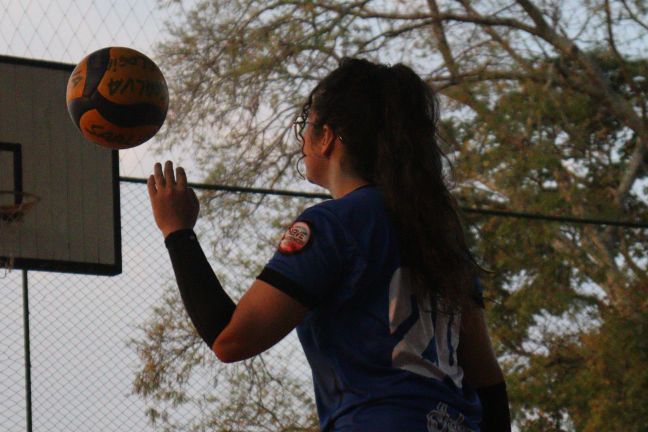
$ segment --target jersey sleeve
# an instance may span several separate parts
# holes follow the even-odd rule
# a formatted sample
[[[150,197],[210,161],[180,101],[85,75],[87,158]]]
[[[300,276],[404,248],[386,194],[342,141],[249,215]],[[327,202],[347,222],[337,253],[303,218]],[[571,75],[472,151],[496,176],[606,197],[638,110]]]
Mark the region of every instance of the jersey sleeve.
[[[304,211],[285,232],[276,251],[257,278],[266,282],[281,290],[309,308],[314,308],[341,283],[352,256],[352,246],[341,223],[331,211],[321,206],[315,206]]]

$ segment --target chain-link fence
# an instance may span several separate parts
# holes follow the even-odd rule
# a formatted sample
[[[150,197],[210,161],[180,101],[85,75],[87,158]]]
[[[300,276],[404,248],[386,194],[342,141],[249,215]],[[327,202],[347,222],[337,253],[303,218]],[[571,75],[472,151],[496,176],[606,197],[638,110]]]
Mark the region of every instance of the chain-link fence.
[[[173,20],[179,8],[192,2],[170,2],[161,8],[159,0],[113,0],[107,1],[85,0],[0,0],[0,55],[67,63],[73,65],[92,52],[108,46],[126,46],[137,50],[156,60],[156,46],[164,37],[165,22]],[[143,177],[148,174],[155,160],[154,155],[157,151],[158,143],[155,137],[145,145],[120,152],[120,171],[122,175]],[[182,155],[166,150],[165,155],[181,161]],[[191,167],[192,163],[188,161],[185,166]]]
[[[146,366],[138,356],[135,341],[145,341],[147,327],[157,317],[153,309],[162,307],[165,298],[174,297],[177,289],[170,261],[161,235],[154,222],[145,185],[121,182],[121,194],[123,273],[113,277],[27,272],[31,361],[31,395],[26,396],[24,321],[22,292],[23,274],[15,269],[0,280],[2,357],[0,371],[2,394],[0,405],[0,430],[9,432],[25,430],[27,405],[31,397],[33,430],[50,431],[99,430],[103,431],[160,430],[148,423],[151,416],[149,404],[156,405],[158,413],[165,402],[147,400],[134,393],[135,376]],[[176,424],[175,430],[184,430],[179,424],[191,424],[202,415],[197,400],[215,390],[231,403],[237,391],[229,384],[241,371],[263,373],[252,363],[219,366],[214,362],[209,366],[192,372],[191,381],[184,390],[186,399],[169,409],[166,424]],[[210,244],[221,235],[200,219],[196,228],[202,247],[227,291],[236,302],[253,280],[254,268],[246,274],[237,263],[239,257],[257,261],[261,267],[269,257],[267,246],[276,241],[280,231],[269,235],[267,245],[260,245],[253,234],[249,239],[237,238],[238,249],[230,251],[228,263],[213,261]],[[310,372],[293,331],[289,336],[264,355],[266,365],[277,377],[296,381],[312,399]],[[187,319],[181,303],[175,303],[173,309],[179,324],[186,324]],[[199,339],[195,339],[200,354],[208,361],[213,357]],[[264,208],[259,207],[259,222],[254,231],[272,229],[264,226]],[[306,198],[273,197],[278,200],[312,202]],[[211,401],[213,411],[226,405]],[[209,205],[219,205],[217,197]],[[254,392],[248,389],[248,398]],[[308,418],[305,410],[301,417]]]
[[[248,386],[269,389],[264,398],[286,403],[290,398],[280,398],[276,383],[291,392],[292,414],[299,416],[292,424],[308,424],[307,412],[313,412],[310,375],[294,332],[272,349],[263,359],[223,368],[214,363],[192,370],[189,382],[177,384],[182,402],[160,389],[145,397],[143,388],[137,395],[138,373],[144,373],[147,365],[138,353],[157,319],[156,310],[164,309],[165,300],[177,300],[177,290],[167,252],[152,217],[145,185],[121,182],[121,199],[123,274],[114,277],[90,276],[30,271],[25,275],[17,269],[0,279],[0,336],[3,342],[0,351],[0,431],[44,430],[52,431],[100,430],[104,431],[145,430],[185,430],[198,423],[208,424],[204,417],[217,414],[231,430],[242,414],[259,417],[257,430],[276,430],[277,422],[268,421],[257,412],[244,414],[254,392]],[[174,20],[179,9],[190,6],[192,2],[160,2],[156,0],[82,0],[0,0],[0,54],[11,56],[74,64],[91,52],[107,46],[128,46],[155,58],[155,47],[164,37],[165,22]],[[224,235],[201,219],[196,229],[201,236],[201,243],[216,272],[235,302],[252,281],[254,270],[247,261],[255,260],[261,266],[279,230],[269,228],[265,245],[259,244],[258,225],[246,241],[220,242],[220,247],[227,248],[228,263],[214,261],[211,245]],[[120,172],[123,176],[142,177],[150,174],[154,161],[169,159],[180,162],[195,179],[203,176],[190,160],[167,149],[161,156],[154,138],[145,145],[119,152]],[[308,199],[275,197],[297,208],[313,201]],[[180,303],[172,306],[180,325],[187,325],[186,315]],[[188,338],[196,343],[203,359],[214,358],[193,334]],[[203,403],[215,391],[227,401]],[[290,412],[268,405],[290,420]],[[253,430],[253,420],[240,430]],[[273,359],[283,357],[275,368]],[[23,297],[24,283],[29,294]],[[224,203],[215,198],[211,204]]]
[[[121,182],[121,206],[123,273],[116,277],[86,276],[54,273],[13,271],[0,280],[0,431],[36,431],[211,430],[317,430],[310,373],[294,332],[264,355],[241,364],[221,365],[195,335],[178,297],[171,265],[161,236],[153,220],[144,184]],[[506,222],[504,217],[476,218],[468,220],[481,249],[501,271],[487,293],[501,303],[487,310],[496,346],[505,354],[500,359],[510,382],[510,397],[516,420],[533,419],[534,430],[576,431],[570,416],[608,416],[616,425],[626,423],[628,432],[648,430],[642,401],[645,397],[646,342],[645,309],[638,307],[620,316],[611,307],[605,287],[628,296],[637,292],[633,305],[645,304],[646,285],[639,278],[622,280],[583,266],[584,256],[602,248],[591,240],[606,227],[571,225],[566,219]],[[175,19],[177,8],[189,7],[193,1],[119,0],[0,0],[0,54],[74,64],[92,51],[107,46],[129,46],[152,56],[165,31],[164,21]],[[208,218],[200,218],[197,228],[203,248],[227,292],[237,301],[270,255],[283,229],[277,225],[277,207],[299,209],[314,203],[316,199],[268,194],[260,204],[252,197],[245,211],[256,208],[255,224],[233,236]],[[155,138],[146,145],[119,152],[122,176],[145,177],[159,158]],[[213,196],[202,190],[203,206],[229,206],[238,192],[222,192]],[[629,258],[641,240],[615,234],[611,238]],[[208,178],[184,158],[167,152],[163,157],[179,162],[196,178]],[[531,261],[557,261],[553,266],[532,266],[509,259],[521,254],[522,247]],[[639,256],[634,274],[645,274],[645,256]],[[568,241],[558,242],[552,237],[559,232]],[[530,283],[527,268],[538,272]],[[610,261],[626,260],[617,254]],[[29,316],[23,312],[28,300]],[[28,297],[22,293],[26,282]]]
[[[63,274],[31,271],[24,275],[15,270],[0,280],[0,336],[3,341],[0,376],[3,385],[0,406],[0,431],[23,431],[28,423],[36,431],[206,430],[266,431],[283,430],[317,430],[310,371],[294,331],[262,356],[240,363],[226,365],[219,363],[193,331],[179,298],[171,264],[160,233],[154,222],[144,180],[121,182],[121,209],[123,273],[113,277]],[[210,218],[200,218],[196,227],[203,249],[227,292],[236,302],[271,255],[283,230],[276,225],[275,211],[280,206],[295,208],[295,214],[322,199],[268,194],[257,200],[247,193],[255,211],[255,224],[232,239]],[[530,352],[546,353],[543,337],[549,325],[551,334],[566,338],[583,331],[582,322],[549,320],[539,322],[526,343]],[[211,206],[227,205],[234,195],[246,192],[217,191],[199,190],[203,212]],[[27,299],[29,307],[28,324],[22,307]],[[21,287],[27,282],[29,296],[24,299]],[[30,347],[29,364],[25,346]]]

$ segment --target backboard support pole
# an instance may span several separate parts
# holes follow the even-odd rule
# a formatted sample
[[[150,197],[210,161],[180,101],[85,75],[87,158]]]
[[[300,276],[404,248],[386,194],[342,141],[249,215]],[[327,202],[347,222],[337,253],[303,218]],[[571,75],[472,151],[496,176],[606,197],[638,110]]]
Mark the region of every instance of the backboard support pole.
[[[26,432],[32,432],[32,415],[31,362],[29,324],[29,306],[28,283],[28,271],[24,269],[22,270],[23,300],[23,319],[25,360],[25,378],[26,400]]]

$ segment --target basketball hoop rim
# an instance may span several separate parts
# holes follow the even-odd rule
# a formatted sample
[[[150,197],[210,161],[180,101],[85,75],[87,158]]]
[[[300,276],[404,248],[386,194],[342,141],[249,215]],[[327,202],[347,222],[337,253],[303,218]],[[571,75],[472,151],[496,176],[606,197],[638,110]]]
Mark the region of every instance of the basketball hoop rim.
[[[18,204],[4,205],[0,204],[0,224],[9,224],[21,221],[23,215],[29,211],[32,207],[38,203],[41,199],[38,195],[28,192],[9,190],[0,190],[0,195],[12,195],[17,198],[20,197],[22,201]],[[21,198],[26,198],[23,202]]]

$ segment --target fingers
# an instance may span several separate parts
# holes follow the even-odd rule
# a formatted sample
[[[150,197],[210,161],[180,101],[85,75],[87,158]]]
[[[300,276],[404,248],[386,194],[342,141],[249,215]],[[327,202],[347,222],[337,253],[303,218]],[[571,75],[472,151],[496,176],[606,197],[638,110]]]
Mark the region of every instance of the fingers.
[[[158,189],[168,185],[172,187],[176,185],[176,178],[174,175],[173,162],[169,161],[166,161],[164,167],[164,172],[163,172],[161,163],[156,163],[154,166],[154,172],[153,176],[154,180],[154,186]],[[177,186],[186,187],[187,183],[187,177],[183,167],[176,167],[177,179]]]
[[[164,176],[166,181],[168,185],[173,186],[175,185],[175,180],[173,168],[173,163],[170,161],[166,161],[164,169]]]
[[[187,183],[187,179],[186,174],[183,168],[182,167],[178,167],[176,168],[177,178],[177,185],[182,188],[186,187]]]
[[[156,193],[157,191],[155,185],[155,177],[152,175],[150,175],[147,181],[147,186],[148,192],[150,197],[153,197]]]
[[[161,163],[156,163],[154,167],[154,174],[153,174],[155,181],[155,185],[158,189],[165,186],[165,179],[162,173]]]

